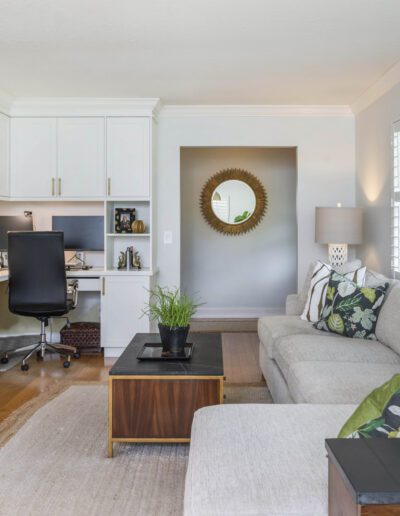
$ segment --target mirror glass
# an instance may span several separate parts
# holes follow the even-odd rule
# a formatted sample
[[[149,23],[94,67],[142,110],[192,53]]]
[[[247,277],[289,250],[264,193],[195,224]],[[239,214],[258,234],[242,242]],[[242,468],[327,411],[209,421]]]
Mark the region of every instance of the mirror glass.
[[[256,204],[256,197],[251,187],[245,182],[238,180],[228,180],[219,184],[212,194],[212,208],[215,215],[222,221],[229,224],[241,224],[250,218],[254,211]]]

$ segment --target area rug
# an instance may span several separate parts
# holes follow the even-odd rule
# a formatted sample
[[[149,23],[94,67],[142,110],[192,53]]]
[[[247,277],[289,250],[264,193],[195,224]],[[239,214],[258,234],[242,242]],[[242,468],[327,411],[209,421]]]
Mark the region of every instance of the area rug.
[[[115,446],[115,457],[111,459],[106,458],[107,421],[107,385],[74,385],[39,409],[9,441],[0,450],[0,515],[62,516],[119,515],[156,516],[182,515],[184,483],[189,447],[185,445],[135,445],[121,444]],[[226,387],[227,401],[231,403],[240,396],[239,402],[264,399],[266,403],[270,398],[266,387]]]

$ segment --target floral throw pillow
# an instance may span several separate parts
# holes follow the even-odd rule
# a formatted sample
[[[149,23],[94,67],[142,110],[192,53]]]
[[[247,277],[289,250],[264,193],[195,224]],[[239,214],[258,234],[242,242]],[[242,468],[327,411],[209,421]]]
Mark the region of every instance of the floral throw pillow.
[[[353,282],[338,273],[332,272],[330,276],[327,290],[325,306],[322,311],[320,320],[314,324],[314,327],[320,330],[336,333],[348,337],[368,339],[376,340],[375,330],[378,317],[389,283],[375,287],[359,287]]]

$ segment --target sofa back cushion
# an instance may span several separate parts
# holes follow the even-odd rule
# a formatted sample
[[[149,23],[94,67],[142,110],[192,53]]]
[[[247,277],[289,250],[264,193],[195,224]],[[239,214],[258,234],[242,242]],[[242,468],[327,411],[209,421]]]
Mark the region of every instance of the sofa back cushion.
[[[376,335],[378,339],[399,354],[400,354],[400,282],[395,282],[389,291],[384,302],[379,315],[376,328]]]

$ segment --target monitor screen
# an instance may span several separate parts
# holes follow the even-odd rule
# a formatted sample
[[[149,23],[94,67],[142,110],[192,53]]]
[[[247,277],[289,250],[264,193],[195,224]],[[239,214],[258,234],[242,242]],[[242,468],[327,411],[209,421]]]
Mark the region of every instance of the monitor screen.
[[[26,217],[23,215],[19,216],[0,216],[0,251],[6,251],[8,248],[8,237],[7,233],[10,231],[33,231],[33,224],[32,217]]]
[[[104,216],[52,216],[52,231],[62,231],[64,234],[64,246],[66,250],[83,251],[104,251]]]

